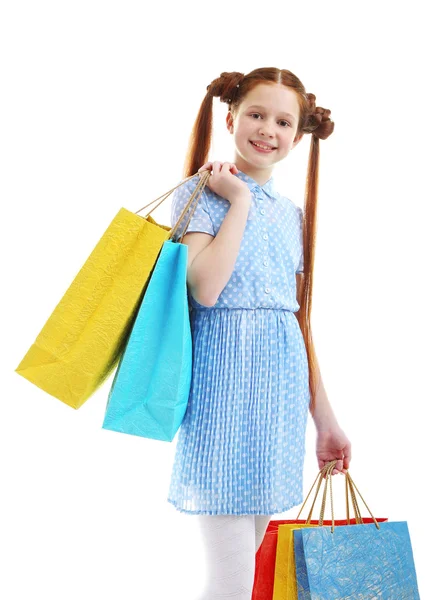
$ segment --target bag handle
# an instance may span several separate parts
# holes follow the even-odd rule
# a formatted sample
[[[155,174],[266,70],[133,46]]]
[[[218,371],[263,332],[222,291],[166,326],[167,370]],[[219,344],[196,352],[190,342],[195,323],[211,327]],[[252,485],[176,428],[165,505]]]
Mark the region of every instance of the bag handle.
[[[182,233],[179,239],[179,243],[181,243],[183,238],[187,231],[190,222],[195,211],[197,207],[198,202],[202,194],[203,189],[211,175],[210,171],[205,170],[198,183],[195,189],[191,195],[180,216],[177,221],[175,226],[171,231],[168,239],[173,238],[183,219],[185,214],[192,203],[194,199],[196,199],[195,203],[190,212],[189,216]]]
[[[357,524],[363,524],[363,522],[354,489],[353,483],[350,479],[348,473],[346,473],[345,481],[346,485],[346,500],[347,514],[348,518],[347,520],[349,526],[349,495],[351,496],[351,500],[353,505],[355,518]]]
[[[195,176],[195,174],[190,176],[189,176],[184,179],[170,190],[152,201],[134,213],[135,214],[137,214],[158,200],[164,196],[166,196],[159,203],[156,207],[150,210],[144,218],[145,218],[154,210],[176,189],[191,179]]]
[[[306,521],[306,525],[310,523],[315,503],[322,484],[322,476],[325,477],[327,472],[330,467],[335,465],[337,461],[336,460],[332,466],[332,463],[327,463],[319,472],[301,508],[296,518],[299,519],[301,513],[316,483],[317,479],[319,479],[314,499],[309,513]],[[350,525],[349,511],[349,507],[348,494],[346,497],[346,509],[347,521]],[[357,517],[358,512],[356,509],[355,504],[353,499],[354,514],[357,521],[358,515]],[[349,488],[348,481],[347,479],[346,493],[349,494]]]
[[[359,491],[356,487],[354,482],[347,471],[346,476],[354,508],[357,524],[361,524],[363,523],[355,494],[355,490],[358,492],[372,518],[377,528],[380,529],[379,525]],[[323,519],[326,502],[326,490],[329,480],[331,504],[332,523],[331,532],[334,532],[334,516],[333,511],[332,488],[332,471],[337,461],[332,461],[326,470],[326,478],[324,495],[323,495],[321,511],[319,522],[319,526],[323,526]],[[349,525],[349,518],[348,523]]]
[[[379,525],[375,518],[372,514],[368,506],[354,482],[348,472],[347,475],[349,477],[349,481],[352,486],[352,488],[356,490],[362,500],[375,523],[375,524],[379,530],[380,529]]]
[[[334,532],[335,522],[333,508],[332,485],[332,472],[338,460],[334,460],[329,462],[321,469],[297,516],[298,519],[308,499],[317,480],[319,481],[313,503],[310,510],[306,524],[309,524],[311,519],[313,510],[323,478],[325,478],[325,486],[320,513],[319,526],[323,526],[323,521],[326,504],[328,482],[330,487],[331,510],[332,520],[331,532]],[[347,521],[350,525],[349,516],[348,494],[350,493],[357,525],[363,523],[355,492],[357,491],[371,516],[377,528],[380,529],[379,525],[355,484],[348,471],[346,473],[346,499]]]
[[[195,205],[191,211],[189,217],[179,241],[181,243],[189,225],[191,219],[194,213],[201,195],[204,186],[207,182],[212,172],[205,170],[202,174],[198,183],[195,189],[191,195],[176,224],[171,230],[168,239],[172,239],[179,227],[189,207],[195,198],[196,200]],[[134,213],[137,214],[158,200],[161,201],[147,213],[144,218],[146,219],[164,200],[166,200],[173,191],[197,175],[199,172],[185,178],[177,185],[167,192],[163,194]]]
[[[335,527],[335,522],[333,508],[332,483],[332,472],[337,461],[332,461],[326,465],[325,472],[325,485],[320,512],[319,522],[319,526],[323,526],[324,514],[326,506],[327,491],[328,483],[329,483],[331,506],[332,523],[331,528],[331,532],[333,532]],[[363,523],[354,490],[353,489],[353,483],[346,475],[346,496],[347,518],[347,524],[350,525],[349,514],[349,507],[348,494],[350,493],[353,505],[356,524],[361,524]]]

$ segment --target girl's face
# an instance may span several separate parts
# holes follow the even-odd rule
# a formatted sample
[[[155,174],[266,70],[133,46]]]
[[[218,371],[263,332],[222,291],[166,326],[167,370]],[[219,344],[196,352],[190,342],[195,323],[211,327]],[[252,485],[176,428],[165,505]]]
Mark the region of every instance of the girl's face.
[[[229,111],[226,119],[228,130],[234,135],[235,151],[235,163],[239,169],[248,174],[262,184],[270,177],[274,165],[287,156],[300,140],[303,134],[296,137],[296,133],[300,111],[295,91],[285,86],[273,83],[274,84],[260,84],[247,94],[238,108],[235,117]],[[252,142],[257,142],[273,148],[267,152],[253,146]]]

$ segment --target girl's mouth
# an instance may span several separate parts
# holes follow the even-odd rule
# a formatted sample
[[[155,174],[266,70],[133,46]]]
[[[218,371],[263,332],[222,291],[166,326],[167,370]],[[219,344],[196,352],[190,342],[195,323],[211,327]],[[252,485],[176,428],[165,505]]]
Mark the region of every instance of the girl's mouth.
[[[270,153],[274,151],[276,149],[274,148],[265,149],[262,147],[260,147],[256,145],[251,141],[250,142],[252,146],[253,146],[256,151],[263,153]]]

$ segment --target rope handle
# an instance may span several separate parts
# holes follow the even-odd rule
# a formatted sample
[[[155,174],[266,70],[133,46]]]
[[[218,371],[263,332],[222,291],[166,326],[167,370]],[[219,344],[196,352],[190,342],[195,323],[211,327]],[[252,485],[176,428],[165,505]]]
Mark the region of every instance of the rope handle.
[[[319,480],[313,502],[305,524],[310,524],[315,503],[322,484],[322,480],[325,479],[325,486],[321,506],[319,522],[319,526],[323,526],[324,515],[327,497],[327,488],[329,483],[330,489],[330,496],[332,521],[331,532],[333,533],[335,525],[335,521],[333,509],[332,482],[332,472],[338,460],[334,460],[326,464],[319,472],[296,518],[298,520],[303,509],[318,479]],[[355,484],[348,471],[345,473],[346,479],[346,514],[348,526],[350,524],[349,513],[349,501],[348,497],[350,494],[355,517],[357,525],[363,523],[355,492],[356,490],[365,505],[373,520],[377,528],[380,529],[379,525]]]
[[[159,203],[155,208],[151,209],[144,218],[145,218],[156,208],[176,189],[191,179],[195,176],[195,174],[190,176],[189,176],[182,180],[180,183],[164,194],[163,194],[146,205],[134,213],[137,214],[158,200],[164,196],[166,196]]]
[[[335,523],[333,507],[332,484],[332,472],[337,461],[334,461],[326,466],[325,472],[326,476],[325,481],[325,487],[322,500],[319,521],[319,526],[323,526],[324,514],[326,506],[327,491],[328,483],[329,483],[332,519],[331,532],[333,532],[335,527]],[[356,524],[363,524],[363,522],[353,486],[353,482],[346,476],[346,510],[347,524],[350,525],[349,510],[349,495],[350,493],[353,506]]]
[[[335,466],[337,461],[333,461],[326,464],[319,472],[304,502],[303,503],[297,516],[297,519],[299,519],[301,513],[314,487],[318,478],[318,483],[317,488],[313,502],[306,521],[308,525],[311,521],[313,511],[316,500],[321,487],[322,481],[322,476],[325,476],[329,468]],[[347,501],[347,518],[348,524],[350,523],[349,516],[349,505]],[[325,499],[325,492],[324,497]]]
[[[196,209],[200,198],[203,192],[203,189],[211,175],[210,171],[205,171],[190,197],[174,227],[170,232],[169,239],[173,237],[178,229],[189,207],[195,199],[195,203],[190,212],[189,216],[179,240],[179,243],[182,243],[182,240],[188,228],[189,224]]]
[[[190,213],[189,217],[179,241],[181,243],[194,213],[204,187],[207,183],[208,180],[211,175],[210,171],[207,170],[203,171],[199,181],[195,189],[191,195],[176,224],[171,230],[167,239],[172,239],[184,218],[184,216],[192,202],[196,199],[195,204]],[[171,193],[186,182],[195,177],[199,172],[187,177],[174,187],[135,212],[137,214],[159,200],[158,204],[151,209],[145,216],[145,219],[168,198]]]
[[[325,486],[320,513],[319,526],[323,526],[323,522],[326,505],[327,487],[329,482],[331,504],[332,524],[332,532],[334,529],[334,517],[333,508],[332,485],[332,472],[337,461],[333,461],[325,470],[327,477],[326,476]],[[353,483],[346,475],[346,485],[345,489],[346,497],[346,510],[347,524],[350,525],[349,512],[349,495],[351,496],[356,524],[363,524],[363,522],[354,489]]]

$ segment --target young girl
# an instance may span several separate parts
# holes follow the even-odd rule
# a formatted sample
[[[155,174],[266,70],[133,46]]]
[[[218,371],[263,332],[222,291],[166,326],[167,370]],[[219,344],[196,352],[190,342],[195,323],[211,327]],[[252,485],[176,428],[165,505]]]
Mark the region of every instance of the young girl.
[[[335,417],[324,390],[311,338],[310,323],[316,219],[319,141],[331,135],[335,125],[329,120],[330,111],[315,106],[315,95],[306,93],[302,82],[290,71],[263,67],[245,75],[237,72],[223,73],[208,86],[193,129],[183,177],[195,175],[173,193],[171,222],[174,227],[204,170],[212,171],[182,241],[189,247],[187,278],[193,346],[193,372],[188,406],[178,437],[168,500],[177,510],[197,516],[206,548],[209,568],[203,600],[222,598],[250,599],[254,581],[255,557],[271,517],[303,502],[303,471],[307,417],[310,410],[317,429],[316,451],[319,469],[332,459],[338,459],[334,474],[348,470],[351,457],[351,445]],[[278,192],[272,175],[274,165],[284,159],[306,134],[312,134],[304,211]],[[234,162],[206,162],[211,141],[213,96],[228,104],[226,124],[234,144]],[[188,211],[181,225],[187,223]]]

